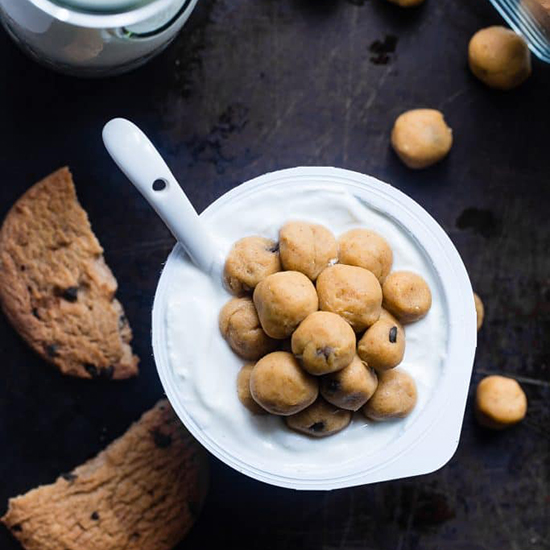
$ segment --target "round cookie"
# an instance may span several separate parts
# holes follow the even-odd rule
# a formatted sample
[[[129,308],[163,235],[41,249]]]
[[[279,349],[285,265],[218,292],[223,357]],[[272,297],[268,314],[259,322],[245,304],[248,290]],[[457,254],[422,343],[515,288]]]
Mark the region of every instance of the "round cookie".
[[[338,249],[335,237],[328,229],[321,225],[299,221],[292,221],[285,224],[281,229],[279,235],[280,257],[284,270],[298,271],[304,274],[314,282],[324,268],[337,262],[338,258]]]
[[[484,316],[484,306],[482,301],[478,294],[474,292],[474,298],[477,320],[477,330],[479,331],[481,328],[483,324]]]
[[[310,375],[303,370],[293,355],[287,352],[277,351],[269,354],[256,363],[251,373],[250,380],[250,389],[252,397],[259,405],[272,414],[287,416],[298,412],[304,409],[314,402],[318,395],[318,382],[316,378]]]
[[[453,141],[451,128],[447,125],[441,112],[433,109],[414,109],[401,114],[395,121],[391,136],[391,142],[395,151],[406,166],[413,169],[420,169],[428,167],[440,161],[449,153]]]
[[[378,387],[371,398],[362,409],[365,416],[373,420],[384,421],[399,418],[403,418],[409,415],[416,405],[417,395],[416,384],[410,375],[399,369],[392,369],[378,373]]]
[[[431,291],[425,280],[418,274],[407,271],[394,271],[386,279],[382,287],[383,293],[383,306],[400,321],[403,323],[410,323],[418,320],[424,317],[428,312],[431,307],[432,301]]]
[[[337,371],[349,365],[355,355],[356,337],[352,328],[342,317],[330,312],[318,311],[311,314],[303,320],[292,336],[292,351],[296,357],[300,359],[305,370],[314,375],[321,375]]]
[[[286,417],[285,421],[288,427],[295,431],[315,437],[323,437],[335,434],[348,426],[351,420],[351,412],[332,406],[320,397],[317,401],[304,410],[296,414]]]
[[[350,365],[339,371],[326,376],[321,379],[320,392],[323,397],[330,403],[342,409],[356,411],[364,405],[373,395],[378,385],[378,379],[374,370],[365,363],[356,355]]]
[[[223,337],[225,338],[235,353],[244,358],[250,360],[255,360],[272,351],[276,348],[277,342],[266,334],[262,328],[252,299],[245,297],[240,298],[234,298],[225,304],[220,313],[219,318],[219,327]]]
[[[358,344],[357,352],[360,358],[370,366],[377,370],[387,370],[395,367],[402,361],[405,350],[405,334],[402,326],[394,317],[387,313],[383,316],[368,329],[360,340]]]
[[[503,429],[519,422],[525,417],[527,409],[527,399],[523,390],[517,381],[511,378],[495,375],[484,377],[478,385],[476,392],[476,415],[479,423],[486,427],[494,429]]]
[[[273,240],[258,236],[250,236],[239,240],[233,246],[226,260],[224,268],[224,280],[231,293],[238,295],[253,291],[257,284],[269,275],[281,271],[281,267],[278,244]]]
[[[255,365],[253,364],[246,364],[240,369],[237,379],[237,390],[239,399],[244,406],[251,412],[254,414],[265,414],[268,412],[260,406],[253,398],[250,389],[250,379],[251,373]]]
[[[318,297],[314,285],[304,274],[294,271],[286,271],[273,274],[267,277],[257,285],[253,295],[254,302],[262,326],[267,335],[273,338],[282,339],[289,337],[301,321],[318,309]]]
[[[377,278],[382,283],[390,271],[393,263],[393,253],[391,248],[385,239],[376,232],[364,229],[353,229],[343,234],[338,240],[339,250],[339,259],[340,263],[364,268],[372,272]]]
[[[382,299],[382,293],[380,285],[373,273],[360,267],[339,264],[326,268],[317,279],[317,290],[319,297],[320,309],[338,314],[346,320],[356,332],[360,332],[377,321],[380,315]]]
[[[502,90],[508,90],[518,86],[526,80],[531,74],[531,57],[527,43],[522,37],[511,30],[501,26],[492,26],[479,30],[470,40],[468,48],[468,58],[469,66],[473,74],[487,86]]]

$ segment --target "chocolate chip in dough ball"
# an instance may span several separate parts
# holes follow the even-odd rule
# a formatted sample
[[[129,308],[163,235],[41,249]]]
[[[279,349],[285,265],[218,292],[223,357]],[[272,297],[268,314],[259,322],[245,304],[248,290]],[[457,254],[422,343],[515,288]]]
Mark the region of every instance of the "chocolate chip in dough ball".
[[[261,324],[265,332],[272,338],[283,339],[291,335],[302,320],[318,309],[318,297],[314,286],[308,278],[301,273],[293,271],[286,271],[270,275],[258,284],[253,294],[253,298]]]
[[[511,378],[495,375],[485,377],[479,384],[476,391],[476,415],[479,423],[486,427],[494,429],[503,429],[519,422],[525,417],[527,409],[527,399],[525,394],[518,382]]]
[[[380,315],[382,298],[382,291],[377,278],[369,271],[359,267],[340,264],[326,268],[317,279],[317,290],[319,297],[320,309],[338,314],[346,320],[356,332],[360,332],[377,321]]]
[[[449,153],[453,141],[451,128],[447,125],[441,112],[433,109],[415,109],[403,113],[396,119],[391,136],[391,142],[395,151],[407,167],[414,169],[420,169],[428,167],[440,161]]]
[[[522,37],[511,30],[501,26],[491,26],[477,32],[470,40],[468,48],[468,59],[470,68],[473,74],[486,85],[493,88],[504,90],[508,90],[518,86],[526,80],[531,73],[531,59],[528,45]]]
[[[292,430],[315,437],[323,437],[335,434],[348,426],[351,420],[351,412],[339,409],[320,398],[317,401],[301,412],[285,418],[285,422]]]
[[[279,236],[280,250],[280,257],[284,269],[301,272],[314,281],[324,268],[337,262],[338,256],[338,250],[336,240],[332,233],[326,228],[321,225],[298,221],[292,221],[287,223],[281,228]]]
[[[262,328],[252,299],[245,297],[240,298],[234,298],[224,305],[220,313],[219,320],[219,325],[222,336],[226,339],[233,350],[240,356],[246,359],[255,360],[272,351],[276,348],[277,342],[266,334]]]
[[[305,370],[314,375],[321,375],[337,371],[349,365],[355,355],[356,337],[352,327],[341,317],[333,313],[318,311],[311,314],[303,320],[292,336],[292,351],[296,357],[300,359]]]
[[[385,318],[381,318],[368,329],[360,340],[358,344],[357,352],[361,359],[378,371],[388,370],[395,367],[400,364],[403,359],[405,348],[405,334],[402,326],[395,318],[392,320]]]
[[[321,380],[320,393],[330,403],[342,409],[356,411],[362,407],[373,395],[378,385],[378,379],[375,371],[364,362],[356,355],[350,365],[339,371],[325,376]]]
[[[361,267],[370,271],[376,276],[378,280],[382,283],[390,271],[393,263],[393,253],[391,248],[385,239],[376,232],[364,229],[353,229],[343,234],[338,240],[339,248],[339,262],[343,264]]]
[[[273,240],[258,236],[250,236],[239,240],[233,246],[226,260],[224,268],[224,280],[231,293],[238,295],[253,291],[257,284],[269,275],[281,271],[278,244]]]
[[[318,382],[316,378],[310,375],[303,370],[294,356],[286,352],[277,351],[269,354],[257,362],[252,371],[250,378],[250,390],[253,398],[259,405],[272,414],[287,416],[298,412],[304,409],[314,402],[318,395]]]
[[[260,406],[253,398],[250,391],[250,379],[251,373],[255,365],[253,364],[247,364],[242,367],[237,378],[237,388],[239,400],[248,410],[254,414],[265,414],[268,412]]]
[[[477,330],[479,331],[482,326],[484,318],[484,307],[483,303],[478,294],[474,292],[474,297],[475,305],[477,320]]]
[[[432,299],[430,288],[424,279],[418,274],[407,271],[395,271],[390,274],[385,281],[382,288],[383,292],[383,306],[400,321],[403,323],[410,323],[418,320],[424,317],[428,312],[431,307]]]
[[[417,395],[416,384],[410,375],[399,369],[392,369],[378,373],[378,386],[372,397],[365,405],[362,410],[366,417],[375,420],[382,421],[403,418],[409,415],[416,405]]]

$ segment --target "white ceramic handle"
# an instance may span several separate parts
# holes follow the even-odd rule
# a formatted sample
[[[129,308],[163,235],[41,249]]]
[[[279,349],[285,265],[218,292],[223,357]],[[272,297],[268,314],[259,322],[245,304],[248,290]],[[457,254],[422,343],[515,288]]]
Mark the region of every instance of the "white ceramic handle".
[[[195,264],[202,270],[210,274],[218,262],[218,253],[215,244],[191,203],[157,150],[143,132],[135,124],[125,119],[117,118],[108,122],[103,129],[103,140],[106,148],[115,162],[156,211],[179,242],[185,249]]]

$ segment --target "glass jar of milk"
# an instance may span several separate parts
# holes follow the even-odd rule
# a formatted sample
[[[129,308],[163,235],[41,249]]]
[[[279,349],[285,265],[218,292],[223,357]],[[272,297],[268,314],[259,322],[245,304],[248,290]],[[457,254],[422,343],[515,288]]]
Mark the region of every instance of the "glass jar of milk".
[[[121,73],[132,69],[144,63],[163,50],[177,34],[189,17],[198,0],[0,0],[0,15],[4,26],[13,39],[32,57],[41,63],[59,71],[80,76],[103,76]]]

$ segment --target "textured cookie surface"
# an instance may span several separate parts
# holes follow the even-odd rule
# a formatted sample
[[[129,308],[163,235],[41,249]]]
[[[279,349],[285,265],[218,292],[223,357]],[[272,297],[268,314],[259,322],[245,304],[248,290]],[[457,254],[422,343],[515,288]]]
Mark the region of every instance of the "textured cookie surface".
[[[130,345],[132,334],[121,305],[114,297],[117,289],[117,282],[104,260],[102,247],[93,233],[86,213],[79,204],[70,172],[67,168],[62,168],[30,188],[15,204],[8,214],[0,231],[0,298],[4,312],[16,329],[32,348],[64,374],[85,378],[107,378],[122,379],[136,375],[138,371],[138,359],[132,352]]]
[[[39,487],[22,496],[10,499],[8,512],[1,520],[27,550],[170,550],[181,540],[191,527],[201,507],[206,494],[208,482],[208,465],[205,452],[181,424],[166,401],[162,401],[149,411],[122,436],[97,456],[68,474],[59,477],[54,484]]]

